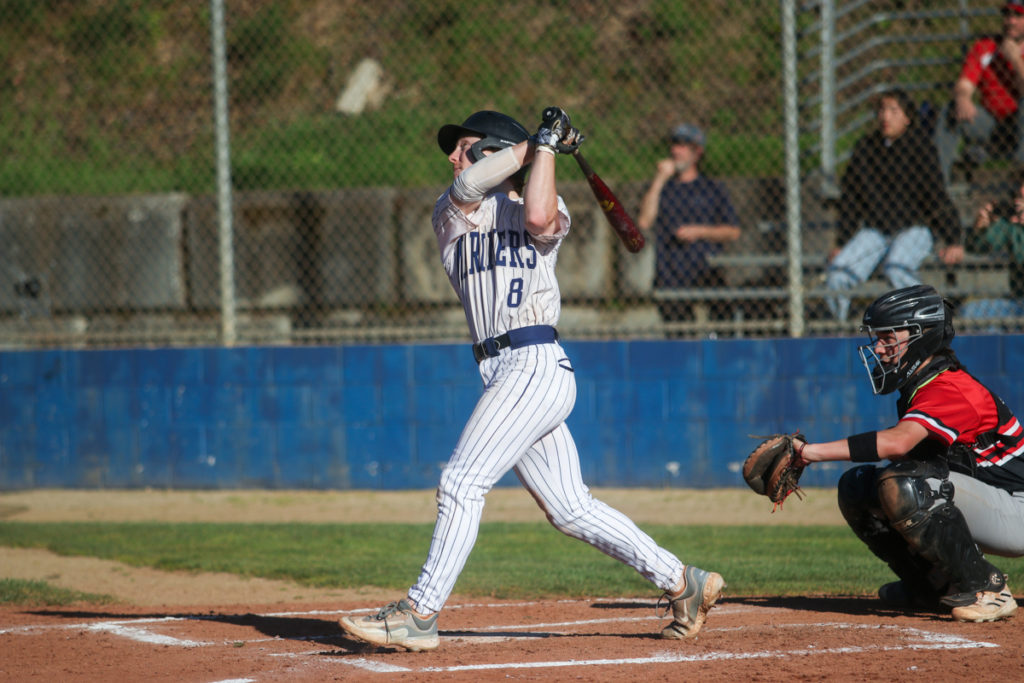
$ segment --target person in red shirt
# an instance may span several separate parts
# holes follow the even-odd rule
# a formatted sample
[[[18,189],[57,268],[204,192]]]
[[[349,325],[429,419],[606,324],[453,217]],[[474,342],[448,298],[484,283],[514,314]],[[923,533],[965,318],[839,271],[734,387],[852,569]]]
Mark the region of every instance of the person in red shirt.
[[[1005,619],[1018,609],[1004,574],[986,559],[984,553],[1016,557],[1024,554],[1024,428],[1003,401],[969,373],[960,362],[950,345],[955,334],[952,307],[931,285],[916,285],[888,292],[873,302],[863,315],[863,326],[871,341],[858,349],[876,395],[900,391],[897,405],[898,421],[895,426],[825,443],[796,442],[803,464],[826,461],[862,463],[845,471],[838,483],[838,507],[852,530],[900,578],[879,588],[879,598],[890,606],[933,609],[950,608],[957,621],[984,622]]]
[[[971,46],[953,90],[953,100],[943,110],[935,130],[935,141],[945,182],[949,186],[952,166],[961,139],[986,146],[1002,155],[1012,154],[1016,161],[1024,162],[1024,112],[1020,106],[1024,93],[1024,0],[1007,0],[1002,6],[1003,28],[1001,35],[982,37]],[[974,103],[975,92],[979,95],[980,107]]]

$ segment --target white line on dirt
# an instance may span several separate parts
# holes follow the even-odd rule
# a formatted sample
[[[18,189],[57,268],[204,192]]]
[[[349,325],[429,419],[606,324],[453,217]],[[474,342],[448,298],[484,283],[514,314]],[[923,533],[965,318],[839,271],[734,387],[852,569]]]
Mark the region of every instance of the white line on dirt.
[[[687,655],[680,653],[662,653],[648,657],[613,659],[554,661],[521,663],[466,665],[447,667],[428,667],[411,671],[428,672],[455,672],[479,670],[489,670],[551,668],[585,666],[654,664],[780,658],[804,655],[856,654],[877,651],[896,651],[908,649],[965,649],[975,647],[991,647],[992,644],[972,644],[899,647],[853,647],[756,652],[714,652],[697,655]]]
[[[999,648],[998,644],[972,640],[955,635],[922,630],[917,628],[890,625],[834,623],[824,623],[775,625],[774,627],[852,630],[876,630],[883,629],[900,632],[904,637],[918,639],[920,642],[909,642],[903,645],[875,646],[855,646],[831,648],[804,648],[785,650],[742,652],[713,652],[698,654],[689,654],[674,652],[663,652],[644,657],[612,659],[564,660],[464,665],[445,667],[425,667],[421,669],[406,669],[399,667],[392,671],[439,673],[451,673],[456,672],[574,667],[581,666],[636,665],[781,658],[796,656],[855,654],[874,652],[892,652],[906,650],[945,650],[991,648]],[[368,666],[373,660],[360,659],[356,660],[340,659],[336,662],[371,671],[375,670]],[[750,627],[707,629],[707,632],[743,629],[748,631]]]
[[[344,663],[353,667],[376,673],[386,673],[409,672],[415,670],[409,668],[361,658],[354,658],[356,659],[345,660]]]
[[[153,633],[145,629],[125,626],[108,622],[101,622],[87,626],[88,630],[93,631],[105,632],[132,640],[152,644],[192,648],[208,645],[212,643],[177,638]]]
[[[185,647],[205,646],[212,643],[173,638],[154,634],[145,629],[137,628],[141,624],[154,624],[185,621],[182,617],[152,617],[150,618],[128,619],[68,624],[43,624],[19,626],[0,630],[0,635],[13,634],[30,634],[37,631],[56,630],[82,630],[107,632],[134,640]]]

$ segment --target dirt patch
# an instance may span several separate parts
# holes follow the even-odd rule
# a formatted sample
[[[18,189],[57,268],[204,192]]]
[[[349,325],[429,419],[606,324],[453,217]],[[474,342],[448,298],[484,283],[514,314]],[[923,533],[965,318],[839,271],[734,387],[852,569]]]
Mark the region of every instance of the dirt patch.
[[[267,605],[303,601],[367,600],[372,603],[394,599],[394,592],[369,588],[356,590],[311,588],[293,582],[241,577],[232,574],[205,572],[170,572],[130,566],[119,562],[87,557],[65,557],[40,549],[0,548],[0,574],[5,578],[44,581],[52,585],[73,590],[111,596],[119,603],[142,606],[230,604]]]
[[[437,510],[433,491],[175,491],[153,490],[97,491],[53,489],[0,493],[0,519],[30,522],[93,521],[244,522],[403,522],[432,523]],[[714,490],[594,488],[593,495],[630,516],[636,523],[743,525],[844,524],[835,503],[834,489],[807,489],[805,500],[791,499],[784,510],[772,514],[771,503],[745,489],[720,489]],[[486,498],[484,521],[544,521],[535,502],[522,488],[502,488],[491,491]]]

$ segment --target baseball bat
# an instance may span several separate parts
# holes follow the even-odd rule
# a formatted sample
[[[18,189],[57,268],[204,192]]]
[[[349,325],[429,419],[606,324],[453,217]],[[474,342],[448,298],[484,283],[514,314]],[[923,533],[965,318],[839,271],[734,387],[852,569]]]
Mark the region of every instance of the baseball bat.
[[[645,243],[645,239],[617,197],[593,169],[577,149],[573,154],[604,214],[613,229],[628,251],[635,253],[640,251]]]

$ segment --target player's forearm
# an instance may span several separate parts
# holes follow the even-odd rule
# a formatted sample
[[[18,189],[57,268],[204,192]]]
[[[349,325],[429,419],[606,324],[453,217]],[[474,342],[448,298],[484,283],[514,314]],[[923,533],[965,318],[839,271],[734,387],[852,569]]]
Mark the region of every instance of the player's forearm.
[[[842,440],[819,443],[809,443],[801,450],[801,457],[808,462],[850,460],[856,462],[876,462],[883,459],[896,460],[903,458],[916,446],[927,437],[928,433],[924,427],[912,420],[902,420],[894,426],[883,430],[867,432],[851,436]]]
[[[846,439],[836,441],[817,443],[807,443],[801,451],[800,454],[803,459],[808,462],[841,461],[850,459],[849,447]]]
[[[516,155],[516,148],[505,148],[480,160],[461,172],[452,184],[451,195],[455,203],[462,207],[479,203],[486,194],[503,183],[510,176],[519,170],[522,166],[522,154]]]
[[[535,235],[552,234],[557,230],[556,220],[558,209],[557,191],[555,179],[555,158],[553,153],[539,151],[534,154],[530,174],[524,192],[525,226],[530,233]]]

